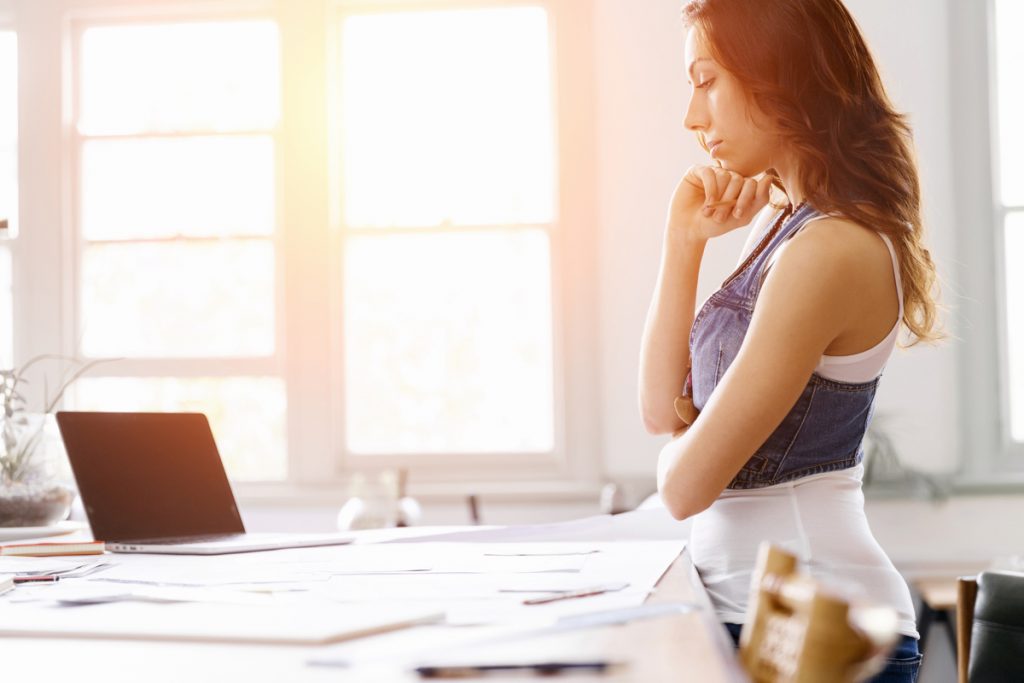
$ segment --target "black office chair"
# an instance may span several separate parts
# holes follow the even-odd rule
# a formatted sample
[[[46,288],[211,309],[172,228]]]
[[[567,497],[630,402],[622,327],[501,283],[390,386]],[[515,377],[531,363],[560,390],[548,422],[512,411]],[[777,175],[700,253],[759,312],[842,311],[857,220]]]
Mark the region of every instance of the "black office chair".
[[[1024,573],[987,571],[975,577],[960,577],[958,584],[957,627],[957,662],[959,683],[1019,683],[1024,680]]]

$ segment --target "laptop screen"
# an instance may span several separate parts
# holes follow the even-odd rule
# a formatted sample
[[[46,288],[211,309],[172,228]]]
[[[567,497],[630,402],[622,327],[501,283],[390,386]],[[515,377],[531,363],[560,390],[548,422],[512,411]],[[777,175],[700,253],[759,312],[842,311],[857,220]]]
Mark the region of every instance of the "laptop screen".
[[[106,541],[142,540],[244,532],[244,528],[206,416],[195,413],[119,413],[57,412],[57,420],[94,537]]]

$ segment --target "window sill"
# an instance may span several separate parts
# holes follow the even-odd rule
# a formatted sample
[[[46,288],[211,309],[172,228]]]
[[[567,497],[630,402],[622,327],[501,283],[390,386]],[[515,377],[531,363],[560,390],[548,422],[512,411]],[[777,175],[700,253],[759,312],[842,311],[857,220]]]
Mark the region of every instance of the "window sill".
[[[482,501],[516,504],[571,503],[590,503],[597,504],[603,484],[599,482],[571,482],[555,480],[551,481],[505,482],[411,483],[407,494],[423,503],[464,503],[469,495],[475,495]],[[348,498],[349,484],[345,480],[328,484],[302,484],[282,482],[239,482],[232,485],[238,503],[243,506],[295,508],[307,507],[338,506]]]
[[[981,475],[963,475],[953,479],[953,494],[958,495],[1015,494],[1013,493],[1024,494],[1024,471],[1004,471],[997,474]]]
[[[940,501],[953,498],[1024,494],[1024,472],[1016,471],[1005,471],[998,474],[964,474],[950,473],[933,475],[928,483],[922,480],[880,480],[864,486],[865,499],[870,500],[904,500],[908,501],[921,500]]]

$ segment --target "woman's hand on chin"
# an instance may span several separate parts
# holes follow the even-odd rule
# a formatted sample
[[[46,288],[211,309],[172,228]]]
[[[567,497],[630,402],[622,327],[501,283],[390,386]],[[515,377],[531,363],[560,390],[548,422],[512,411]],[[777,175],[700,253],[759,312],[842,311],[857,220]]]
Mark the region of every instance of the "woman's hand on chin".
[[[679,182],[672,197],[669,214],[669,229],[692,241],[706,241],[749,224],[755,215],[768,203],[771,184],[771,179],[766,173],[752,179],[722,168],[707,166],[691,166]]]

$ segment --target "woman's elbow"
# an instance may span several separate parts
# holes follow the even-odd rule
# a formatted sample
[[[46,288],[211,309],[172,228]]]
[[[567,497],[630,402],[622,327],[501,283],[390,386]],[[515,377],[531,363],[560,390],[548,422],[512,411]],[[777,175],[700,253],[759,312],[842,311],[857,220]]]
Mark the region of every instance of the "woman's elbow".
[[[667,499],[663,499],[670,514],[675,520],[682,521],[700,513],[709,507],[708,505],[695,505],[688,501],[675,501],[671,502]]]
[[[645,430],[650,434],[655,435],[667,434],[675,432],[682,424],[675,412],[657,411],[645,405],[641,404],[640,412]]]
[[[713,500],[707,500],[701,495],[696,495],[691,491],[683,491],[667,486],[662,486],[660,493],[665,507],[674,519],[681,521],[698,514],[709,508]]]
[[[663,423],[654,416],[645,414],[642,416],[644,428],[649,435],[658,435],[667,433],[669,430],[665,428]]]

